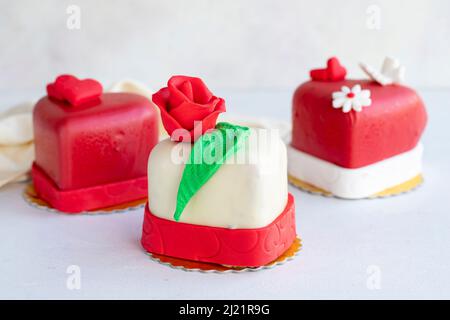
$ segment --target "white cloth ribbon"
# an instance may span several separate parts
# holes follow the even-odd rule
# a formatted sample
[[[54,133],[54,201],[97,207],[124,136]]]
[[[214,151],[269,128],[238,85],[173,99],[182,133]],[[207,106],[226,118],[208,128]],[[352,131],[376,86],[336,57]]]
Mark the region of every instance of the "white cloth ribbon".
[[[34,159],[33,131],[32,126],[32,114],[33,102],[27,102],[22,104],[15,106],[0,114],[0,187],[12,182],[23,180],[27,178],[27,174]]]

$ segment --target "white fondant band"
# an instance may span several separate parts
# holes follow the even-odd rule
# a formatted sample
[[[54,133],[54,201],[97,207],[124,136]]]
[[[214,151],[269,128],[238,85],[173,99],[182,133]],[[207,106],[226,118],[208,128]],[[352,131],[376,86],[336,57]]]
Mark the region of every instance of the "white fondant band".
[[[413,178],[421,173],[423,148],[422,144],[418,144],[415,148],[407,152],[361,168],[353,169],[344,168],[318,158],[288,146],[288,170],[289,174],[298,179],[330,192],[334,195],[338,197],[350,199],[356,199],[365,198],[407,181]]]

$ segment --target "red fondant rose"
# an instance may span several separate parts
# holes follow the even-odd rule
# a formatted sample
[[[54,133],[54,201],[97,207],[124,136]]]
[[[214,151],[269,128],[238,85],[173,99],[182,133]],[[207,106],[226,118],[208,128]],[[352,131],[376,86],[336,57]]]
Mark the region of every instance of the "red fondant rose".
[[[185,129],[189,134],[192,143],[208,130],[214,128],[219,114],[226,111],[224,100],[213,95],[200,78],[181,76],[174,76],[169,79],[167,87],[161,89],[156,93],[152,97],[153,102],[160,108],[162,121],[166,130],[173,140],[178,141],[186,141],[186,135],[179,134],[173,135],[174,131],[178,129]],[[194,137],[194,133],[199,136]]]

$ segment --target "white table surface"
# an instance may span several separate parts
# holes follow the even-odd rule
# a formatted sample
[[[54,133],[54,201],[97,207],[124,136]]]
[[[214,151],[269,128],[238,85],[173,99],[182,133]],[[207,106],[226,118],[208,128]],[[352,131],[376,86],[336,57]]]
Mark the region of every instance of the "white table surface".
[[[274,269],[251,273],[233,274],[205,274],[175,270],[151,261],[139,245],[144,211],[96,216],[71,216],[51,213],[30,207],[22,198],[23,184],[12,185],[0,190],[0,298],[57,298],[68,299],[91,298],[180,299],[273,299],[343,298],[450,298],[450,165],[450,136],[449,132],[450,114],[450,91],[420,90],[429,110],[429,124],[424,138],[425,150],[425,184],[415,191],[404,195],[384,199],[349,201],[312,195],[289,187],[296,199],[298,233],[302,237],[304,247],[296,259]],[[227,91],[220,93],[227,98],[228,112],[289,120],[291,91],[263,91]],[[68,275],[66,271],[69,265],[78,265],[81,271],[81,289],[69,290],[66,286]],[[34,97],[30,93],[12,94],[0,95],[0,107]],[[377,276],[379,286],[366,285]]]

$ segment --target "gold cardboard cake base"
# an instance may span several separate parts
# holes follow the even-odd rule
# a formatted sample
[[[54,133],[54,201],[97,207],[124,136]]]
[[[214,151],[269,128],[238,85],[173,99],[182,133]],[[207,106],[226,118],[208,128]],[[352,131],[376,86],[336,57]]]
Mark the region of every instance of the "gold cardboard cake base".
[[[422,175],[420,174],[415,177],[405,182],[393,187],[388,188],[367,198],[379,198],[398,195],[403,193],[408,192],[416,188],[423,183],[424,180]],[[303,190],[311,193],[318,194],[325,196],[334,196],[331,192],[317,187],[313,185],[303,181],[291,175],[288,175],[288,179],[291,184]]]
[[[147,202],[147,198],[145,198],[126,203],[99,209],[91,210],[79,213],[75,213],[75,215],[82,214],[99,214],[116,213],[120,213],[137,209],[143,208]],[[68,214],[74,214],[62,212],[50,206],[47,202],[40,198],[36,192],[32,183],[28,183],[24,190],[23,194],[25,201],[29,203],[31,206],[48,211],[61,213]]]
[[[301,249],[302,246],[300,238],[296,238],[292,244],[285,253],[284,253],[274,261],[264,266],[252,268],[250,267],[238,267],[228,266],[211,263],[207,263],[194,261],[175,258],[162,255],[149,253],[151,259],[161,264],[166,265],[172,268],[187,271],[194,271],[208,273],[228,273],[251,272],[272,268],[276,266],[281,265],[288,261],[293,259]]]

